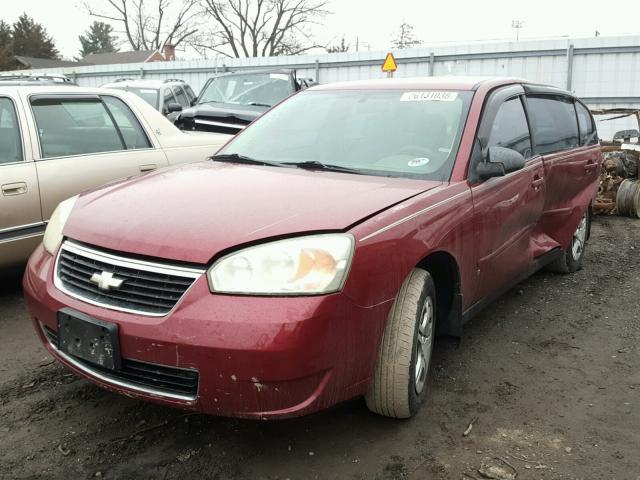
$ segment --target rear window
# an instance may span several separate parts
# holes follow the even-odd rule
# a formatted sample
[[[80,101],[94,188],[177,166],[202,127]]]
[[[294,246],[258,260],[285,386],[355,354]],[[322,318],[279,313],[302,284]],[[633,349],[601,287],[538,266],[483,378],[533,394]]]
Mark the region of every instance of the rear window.
[[[36,97],[31,98],[32,108],[35,118],[43,158],[61,157],[150,147],[149,143],[132,113],[124,103],[113,97],[105,97],[104,104],[101,98],[73,97]]]
[[[257,159],[278,162],[317,162],[351,168],[372,175],[395,176],[441,180],[449,179],[472,97],[472,91],[319,91],[309,90],[298,94],[266,114],[236,138],[222,153],[236,153]]]
[[[575,105],[578,119],[580,139],[581,145],[592,145],[598,143],[597,132],[591,114],[585,106],[579,102],[575,102]]]
[[[579,137],[578,124],[573,99],[568,97],[558,96],[529,96],[527,100],[528,109],[534,134],[535,150],[537,154],[545,154],[557,152],[579,146]]]
[[[159,107],[159,89],[148,88],[126,87],[112,87],[120,90],[124,90],[132,93],[143,99],[155,109],[157,110]]]

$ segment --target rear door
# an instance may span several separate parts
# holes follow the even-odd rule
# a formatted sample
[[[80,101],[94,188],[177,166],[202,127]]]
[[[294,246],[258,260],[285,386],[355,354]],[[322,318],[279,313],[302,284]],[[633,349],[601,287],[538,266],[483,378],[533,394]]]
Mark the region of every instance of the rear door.
[[[0,97],[0,269],[19,264],[23,262],[39,242],[44,229],[42,218],[36,168],[31,156],[31,150],[25,125],[25,118],[17,97],[4,92]]]
[[[601,154],[592,118],[585,106],[575,102],[573,97],[566,95],[542,93],[528,93],[527,104],[533,129],[534,151],[543,157],[547,191],[540,226],[541,234],[547,237],[547,242],[553,242],[562,247],[566,246],[592,198],[595,191],[594,183],[598,179]]]
[[[131,177],[168,165],[164,152],[156,148],[134,113],[121,99],[110,95],[80,95],[35,95],[30,97],[30,105],[34,118],[39,151],[36,166],[39,179],[43,218],[47,220],[59,202],[81,192],[115,180]]]
[[[497,90],[489,99],[485,107],[471,164],[470,177],[474,208],[474,234],[476,238],[477,258],[477,285],[475,301],[490,298],[528,273],[533,261],[534,253],[532,242],[532,232],[541,215],[544,201],[544,176],[542,158],[532,153],[531,134],[524,106],[524,90],[518,85]],[[486,152],[491,145],[512,149],[522,154],[526,161],[524,168],[499,177],[482,180],[474,178],[475,166],[486,159]]]

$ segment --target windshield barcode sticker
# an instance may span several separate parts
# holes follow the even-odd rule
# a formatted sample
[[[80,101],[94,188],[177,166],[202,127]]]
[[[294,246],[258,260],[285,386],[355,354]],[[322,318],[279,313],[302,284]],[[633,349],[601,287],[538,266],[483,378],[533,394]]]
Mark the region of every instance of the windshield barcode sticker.
[[[441,91],[424,91],[420,92],[406,92],[402,94],[400,101],[406,102],[411,101],[454,101],[457,97],[457,92]]]

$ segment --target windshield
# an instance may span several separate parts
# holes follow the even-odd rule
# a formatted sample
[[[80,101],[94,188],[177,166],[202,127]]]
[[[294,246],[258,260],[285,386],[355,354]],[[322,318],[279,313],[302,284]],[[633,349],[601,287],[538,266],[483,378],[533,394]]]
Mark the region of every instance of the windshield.
[[[159,106],[159,90],[150,88],[127,87],[121,86],[123,87],[112,87],[114,88],[127,91],[132,93],[136,95],[144,100],[151,105],[154,109],[158,110]]]
[[[214,78],[206,87],[197,103],[217,102],[231,104],[272,106],[293,93],[293,89],[290,77],[284,73],[255,73],[243,75],[231,75]]]
[[[372,175],[398,176],[446,181],[450,176],[473,93],[466,91],[409,91],[305,91],[264,115],[243,133],[238,135],[220,154],[236,154],[267,162],[315,162],[349,168]]]

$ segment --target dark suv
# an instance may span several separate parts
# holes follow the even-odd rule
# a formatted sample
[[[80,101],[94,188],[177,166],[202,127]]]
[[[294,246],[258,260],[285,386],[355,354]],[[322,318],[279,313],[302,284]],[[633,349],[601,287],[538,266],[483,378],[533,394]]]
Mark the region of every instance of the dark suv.
[[[194,106],[181,112],[175,122],[176,126],[184,130],[196,130],[232,134],[236,134],[274,105],[299,90],[306,89],[313,81],[309,79],[297,79],[295,70],[269,70],[249,71],[226,74],[209,79],[203,88]]]

